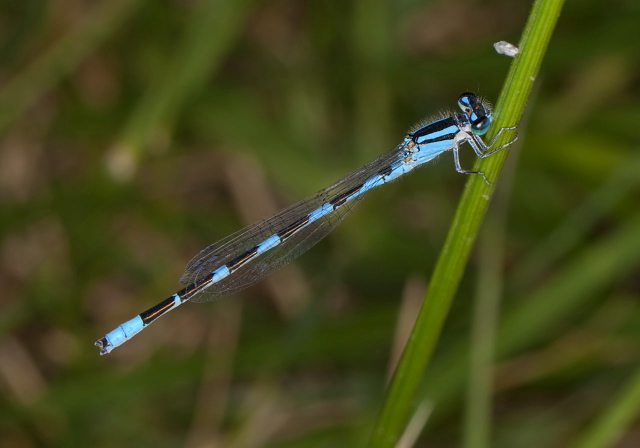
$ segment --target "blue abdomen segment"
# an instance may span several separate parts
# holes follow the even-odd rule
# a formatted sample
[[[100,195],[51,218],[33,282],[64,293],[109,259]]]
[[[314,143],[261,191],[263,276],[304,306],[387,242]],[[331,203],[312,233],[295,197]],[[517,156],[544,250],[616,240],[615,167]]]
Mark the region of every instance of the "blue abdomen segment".
[[[280,238],[276,233],[261,243],[257,245],[257,254],[260,254],[265,252],[271,249],[277,245],[281,242]]]
[[[333,211],[333,206],[329,203],[324,203],[322,206],[313,211],[306,217],[306,221],[304,225],[311,223],[321,218],[329,213]]]
[[[120,325],[115,329],[108,333],[96,343],[100,350],[101,354],[105,354],[109,353],[114,349],[130,339],[152,322],[158,317],[175,308],[183,303],[181,298],[177,292],[167,299],[132,319]]]
[[[108,333],[102,338],[103,344],[101,348],[101,354],[105,354],[110,352],[115,348],[119,346],[139,332],[144,328],[144,323],[139,315],[134,318],[122,324],[115,329]]]

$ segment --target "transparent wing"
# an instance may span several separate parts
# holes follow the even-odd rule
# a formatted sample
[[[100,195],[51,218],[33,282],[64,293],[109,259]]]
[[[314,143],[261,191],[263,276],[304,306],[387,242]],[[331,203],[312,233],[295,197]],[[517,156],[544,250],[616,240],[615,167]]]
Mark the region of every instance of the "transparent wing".
[[[335,183],[313,195],[298,202],[266,220],[255,223],[204,249],[187,264],[185,271],[180,279],[180,284],[187,285],[195,283],[284,228],[302,218],[339,195],[361,184],[371,176],[398,160],[405,145],[400,145],[393,150],[364,165]],[[333,211],[296,232],[283,242],[266,252],[250,260],[227,277],[212,285],[191,300],[197,302],[206,301],[235,293],[261,280],[286,265],[316,244],[335,228],[358,204],[364,195],[359,195]]]

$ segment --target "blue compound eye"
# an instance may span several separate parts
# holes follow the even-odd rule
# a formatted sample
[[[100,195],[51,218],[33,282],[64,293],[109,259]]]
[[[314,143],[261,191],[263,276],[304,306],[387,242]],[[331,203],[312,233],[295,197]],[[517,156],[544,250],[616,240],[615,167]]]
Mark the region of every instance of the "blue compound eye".
[[[478,99],[475,94],[470,92],[466,92],[461,95],[458,100],[458,105],[461,110],[466,114],[470,116],[473,110],[479,104]]]
[[[484,116],[476,120],[471,123],[471,127],[474,134],[478,135],[482,135],[486,133],[491,123],[491,120],[489,116]]]

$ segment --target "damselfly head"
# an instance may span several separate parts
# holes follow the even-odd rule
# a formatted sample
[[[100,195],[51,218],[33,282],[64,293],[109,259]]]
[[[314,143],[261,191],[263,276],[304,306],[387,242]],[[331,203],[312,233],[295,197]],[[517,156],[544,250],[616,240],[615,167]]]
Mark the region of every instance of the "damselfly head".
[[[477,135],[482,135],[486,133],[491,123],[491,112],[490,105],[484,101],[475,94],[471,92],[465,92],[459,97],[458,104],[460,108],[469,119],[473,133]]]

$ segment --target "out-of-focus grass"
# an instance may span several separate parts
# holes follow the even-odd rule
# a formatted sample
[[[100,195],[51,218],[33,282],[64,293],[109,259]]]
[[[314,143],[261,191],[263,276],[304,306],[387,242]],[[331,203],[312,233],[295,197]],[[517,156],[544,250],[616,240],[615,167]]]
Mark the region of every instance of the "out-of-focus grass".
[[[599,448],[615,445],[622,435],[626,432],[628,427],[636,419],[640,409],[640,372],[636,371],[626,383],[620,389],[617,395],[611,403],[606,405],[605,410],[597,421],[591,424],[574,446],[581,448]]]
[[[214,304],[184,305],[105,358],[91,344],[106,331],[172,293],[185,263],[201,248],[249,223],[246,209],[268,218],[267,197],[279,208],[316,191],[398,143],[411,124],[443,108],[452,108],[460,91],[475,90],[495,100],[510,61],[492,50],[495,40],[517,42],[530,2],[244,2],[128,2],[92,4],[75,0],[4,4],[0,9],[0,236],[0,393],[0,446],[204,446],[362,446],[381,401],[402,290],[411,277],[428,278],[466,178],[455,173],[449,154],[403,180],[372,193],[344,225],[296,263],[298,270]],[[492,447],[566,446],[590,439],[637,446],[635,400],[611,399],[624,393],[638,362],[638,184],[631,176],[622,188],[606,186],[637,151],[638,7],[632,2],[586,2],[569,2],[561,18],[529,109],[505,227],[504,307],[498,328]],[[471,262],[420,391],[435,407],[418,445],[459,446],[472,299],[476,297],[475,260]],[[127,182],[115,179],[107,164],[111,148],[127,133],[134,116],[160,117],[134,141],[144,151]],[[555,230],[587,214],[586,231],[573,233],[571,244],[546,256],[537,250]],[[265,182],[239,191],[236,169],[246,161]],[[208,14],[218,8],[232,16],[225,33]],[[154,86],[162,86],[157,101],[168,106],[159,116],[153,99]]]
[[[240,28],[245,21],[250,1],[207,1],[196,3],[185,26],[186,33],[177,48],[169,50],[173,54],[158,67],[142,98],[137,104],[127,121],[120,137],[116,139],[108,155],[107,164],[111,175],[120,180],[128,180],[136,173],[143,148],[157,142],[159,136],[171,129],[176,117],[185,107],[184,103],[201,90],[207,78],[215,74],[216,67],[220,65],[227,51],[231,50],[231,43],[235,41]]]
[[[54,32],[49,30],[41,38],[37,52],[29,57],[23,68],[13,74],[7,74],[9,79],[0,90],[0,130],[4,131],[11,122],[22,115],[38,98],[72,71],[85,59],[89,56],[124,25],[129,17],[135,13],[140,0],[119,0],[107,3],[89,13],[89,17],[75,17],[74,23],[69,24],[62,37],[53,37]],[[29,35],[21,27],[23,19],[35,28],[27,17],[35,15],[33,10],[44,9],[45,5],[38,2],[24,2],[23,11],[12,11],[5,15],[5,20],[11,22],[10,30],[15,32],[26,41],[26,45],[30,44]],[[6,39],[5,54],[13,54],[13,46],[21,45],[20,39]],[[74,11],[75,13],[86,14],[86,11]],[[52,29],[60,24],[51,23]],[[26,15],[21,17],[20,12]]]

